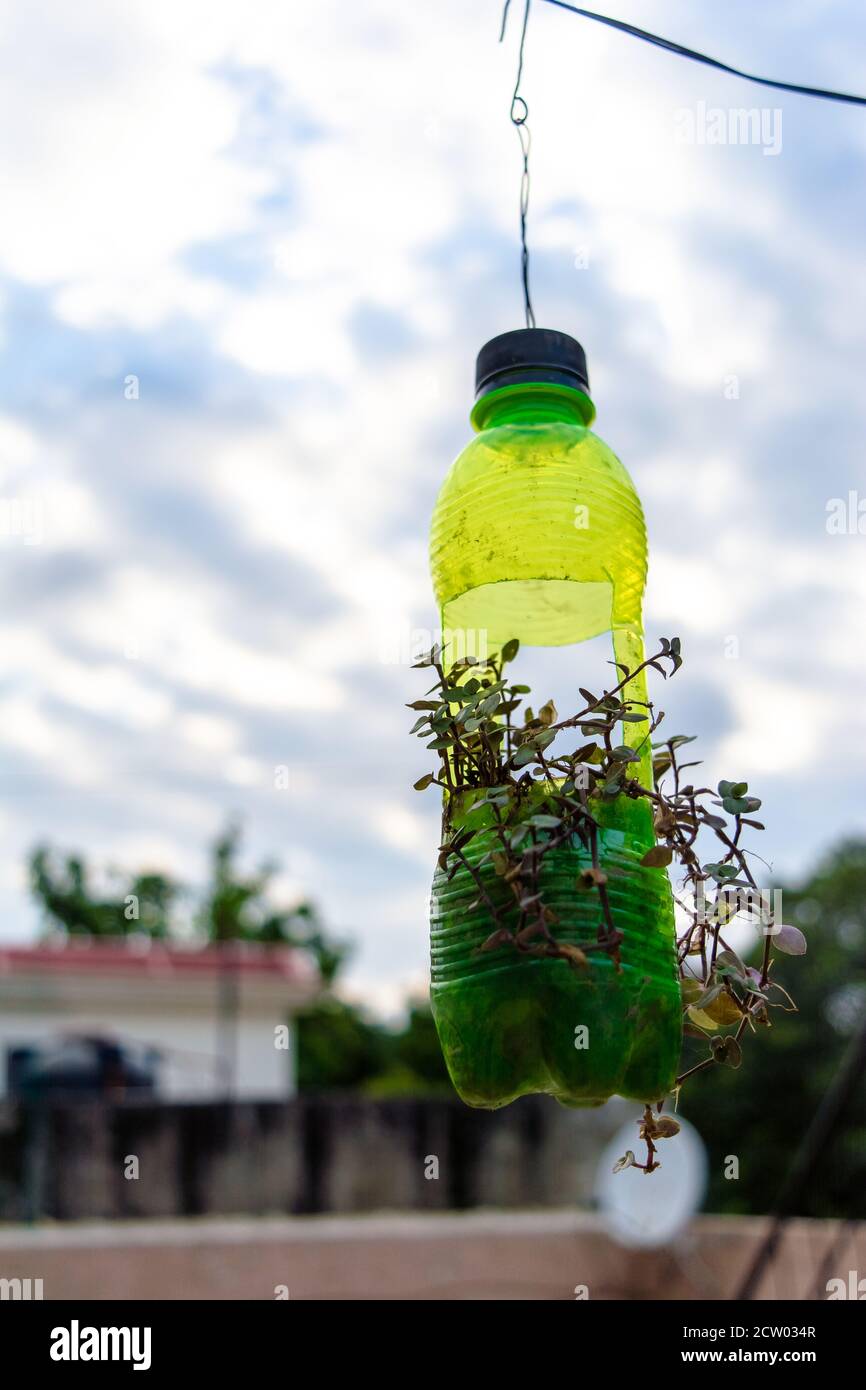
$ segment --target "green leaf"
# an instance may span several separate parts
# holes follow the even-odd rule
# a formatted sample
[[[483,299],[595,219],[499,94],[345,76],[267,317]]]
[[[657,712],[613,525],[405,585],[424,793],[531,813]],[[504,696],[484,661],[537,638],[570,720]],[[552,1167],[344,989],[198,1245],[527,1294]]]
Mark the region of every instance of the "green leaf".
[[[680,1132],[681,1125],[671,1116],[661,1115],[653,1119],[652,1130],[652,1139],[673,1138]]]
[[[698,1009],[696,1005],[691,1005],[687,1010],[688,1017],[694,1024],[703,1030],[710,1031],[717,1029],[718,1025],[709,1015]]]
[[[782,925],[776,933],[772,934],[772,940],[775,948],[785,954],[798,956],[806,954],[807,948],[806,936],[797,928],[789,925]]]
[[[738,873],[737,867],[730,864],[708,863],[703,866],[703,872],[710,875],[719,882],[735,879]]]
[[[590,760],[591,756],[599,747],[596,743],[591,741],[581,746],[572,756],[574,762],[579,763]]]
[[[523,767],[535,758],[536,754],[536,750],[529,744],[523,744],[516,752],[512,759],[512,763],[515,768]]]
[[[732,1035],[712,1037],[710,1044],[712,1055],[717,1063],[736,1069],[740,1066],[742,1059],[742,1053],[740,1045]]]
[[[673,850],[670,846],[662,845],[656,845],[647,851],[640,861],[641,865],[647,867],[666,867],[672,862],[673,856]]]
[[[455,837],[451,843],[451,849],[455,851],[461,849],[473,839],[478,831],[474,828],[468,828],[463,830]]]
[[[702,994],[704,989],[703,983],[693,976],[686,976],[681,981],[681,993],[684,1004],[689,1005],[695,1004]]]
[[[413,664],[412,669],[418,669],[434,665],[442,651],[441,645],[437,644],[428,653]]]
[[[746,986],[751,988],[751,983],[746,966],[733,950],[727,949],[718,953],[714,967],[716,975],[721,977],[728,976]]]
[[[538,717],[543,725],[547,727],[555,722],[557,718],[557,710],[552,700],[549,700],[540,708]]]
[[[514,638],[506,642],[501,651],[501,659],[503,664],[512,662],[518,654],[520,644],[518,639]]]
[[[742,1013],[732,997],[727,991],[720,987],[717,995],[706,1004],[699,1002],[696,1007],[700,1013],[708,1017],[719,1027],[726,1027],[740,1022]]]
[[[432,784],[435,780],[434,774],[430,773],[423,776],[413,784],[413,789],[420,791],[424,790]]]

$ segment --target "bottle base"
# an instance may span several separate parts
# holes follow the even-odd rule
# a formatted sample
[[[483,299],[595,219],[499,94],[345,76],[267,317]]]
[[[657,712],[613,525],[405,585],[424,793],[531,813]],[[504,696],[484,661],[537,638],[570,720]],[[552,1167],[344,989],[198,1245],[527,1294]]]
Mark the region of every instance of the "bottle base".
[[[585,973],[558,959],[535,960],[524,958],[485,974],[433,987],[430,1001],[450,1077],[463,1102],[477,1108],[498,1109],[529,1093],[546,1093],[568,1108],[597,1108],[615,1095],[649,1104],[659,1101],[674,1087],[681,1046],[681,1007],[678,983],[654,978],[626,965],[618,973],[609,958],[595,957]]]

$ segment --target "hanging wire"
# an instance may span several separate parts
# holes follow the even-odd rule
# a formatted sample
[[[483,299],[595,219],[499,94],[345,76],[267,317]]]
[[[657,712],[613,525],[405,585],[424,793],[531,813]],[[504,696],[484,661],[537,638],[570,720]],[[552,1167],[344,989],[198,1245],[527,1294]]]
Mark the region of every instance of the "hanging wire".
[[[510,108],[510,118],[517,131],[522,153],[522,171],[520,189],[521,268],[526,324],[527,328],[534,328],[536,323],[529,287],[529,256],[527,242],[527,223],[530,187],[529,159],[531,146],[531,137],[527,122],[529,112],[527,103],[519,91],[523,70],[525,45],[531,0],[526,0],[519,49],[517,75]],[[505,0],[499,42],[504,40],[510,0]]]
[[[580,8],[563,0],[544,0],[546,2],[649,43],[671,53],[711,67],[715,69],[760,85],[797,94],[845,103],[866,106],[866,97],[792,83],[753,75],[675,42],[651,33],[629,23]]]
[[[620,20],[581,8],[562,0],[545,0],[545,2],[639,39],[673,54],[765,87],[821,99],[862,106],[866,106],[866,97],[767,78],[751,74],[680,44]],[[536,327],[529,286],[529,256],[527,242],[527,223],[530,187],[529,159],[531,146],[531,137],[527,122],[529,106],[519,92],[523,71],[525,45],[531,0],[526,0],[519,48],[517,76],[510,108],[510,118],[518,133],[522,156],[522,171],[520,189],[521,268],[526,322],[527,327]],[[504,39],[511,0],[505,0],[499,38],[500,44]]]

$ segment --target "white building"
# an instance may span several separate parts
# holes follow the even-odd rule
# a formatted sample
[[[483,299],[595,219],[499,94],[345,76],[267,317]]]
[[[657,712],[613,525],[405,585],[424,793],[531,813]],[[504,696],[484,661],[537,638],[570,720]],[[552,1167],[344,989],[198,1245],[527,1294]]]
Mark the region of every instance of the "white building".
[[[59,945],[0,948],[0,1100],[9,1092],[9,1057],[19,1048],[49,1049],[53,1055],[76,1055],[76,1039],[89,1038],[119,1044],[135,1058],[144,1058],[155,1067],[157,1095],[167,1099],[278,1099],[294,1095],[296,1055],[292,1014],[315,998],[321,986],[315,966],[302,951],[237,943],[227,947],[183,948],[156,943],[132,944],[124,941],[82,940]]]

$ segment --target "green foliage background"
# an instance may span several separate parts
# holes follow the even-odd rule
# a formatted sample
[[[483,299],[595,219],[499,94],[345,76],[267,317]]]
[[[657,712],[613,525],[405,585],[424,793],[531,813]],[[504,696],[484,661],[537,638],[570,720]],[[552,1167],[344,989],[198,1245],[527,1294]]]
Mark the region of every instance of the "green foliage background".
[[[683,1088],[680,1110],[697,1127],[708,1147],[711,1175],[707,1209],[727,1213],[759,1213],[769,1210],[806,1128],[841,1063],[849,1043],[866,1018],[866,841],[850,840],[831,853],[807,882],[797,889],[783,889],[783,916],[806,932],[809,953],[804,957],[778,956],[773,974],[797,1002],[798,1014],[772,1011],[773,1027],[744,1040],[743,1064],[737,1071],[715,1066]],[[811,1184],[798,1205],[800,1215],[866,1217],[866,1081],[861,1081]],[[726,1156],[739,1157],[739,1178],[724,1178]]]

